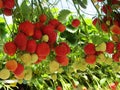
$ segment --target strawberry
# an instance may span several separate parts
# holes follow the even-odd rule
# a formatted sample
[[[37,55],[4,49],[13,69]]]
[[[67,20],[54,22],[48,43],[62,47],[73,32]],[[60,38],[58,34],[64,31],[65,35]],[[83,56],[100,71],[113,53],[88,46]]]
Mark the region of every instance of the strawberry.
[[[41,14],[39,17],[39,21],[42,23],[43,23],[47,20],[47,16],[45,14]]]
[[[70,48],[66,42],[60,42],[60,45],[65,45],[67,49],[67,53],[70,53]]]
[[[48,42],[49,38],[49,36],[47,35],[43,35],[42,38],[42,40],[40,41],[44,42]]]
[[[8,42],[4,44],[3,48],[5,53],[11,56],[13,56],[16,52],[17,48],[15,44],[13,43],[15,42]]]
[[[48,24],[49,25],[45,25],[42,30],[42,33],[45,34],[49,34],[54,31],[54,27],[52,25]]]
[[[85,59],[86,63],[90,64],[94,64],[96,61],[96,56],[94,55],[87,55]]]
[[[116,45],[116,50],[120,51],[120,43],[119,41]]]
[[[69,60],[67,56],[56,56],[56,61],[62,65],[63,66],[67,66],[69,64]]]
[[[12,9],[4,8],[3,10],[3,14],[5,14],[7,16],[11,16],[12,14]]]
[[[106,45],[106,51],[107,53],[112,54],[114,51],[114,43],[112,42],[107,42]]]
[[[39,30],[34,30],[34,33],[32,37],[36,40],[38,40],[42,38],[42,32],[38,29]]]
[[[110,28],[111,31],[115,34],[120,34],[120,27],[117,25],[112,25]]]
[[[56,89],[57,90],[62,90],[62,87],[61,86],[57,86]]]
[[[112,7],[111,9],[110,5],[104,4],[106,5],[103,5],[101,10],[106,14],[108,13],[112,13]]]
[[[115,83],[111,83],[109,86],[110,89],[113,90],[117,90],[117,85]]]
[[[50,44],[54,44],[56,41],[57,37],[57,33],[56,32],[52,32],[48,34],[47,34],[49,38],[48,43]]]
[[[120,3],[120,1],[118,0],[112,0],[112,2],[111,0],[112,4],[116,4]]]
[[[15,0],[3,0],[3,4],[4,8],[12,9],[15,5]]]
[[[101,25],[101,29],[105,32],[108,32],[108,27],[106,23],[102,23]]]
[[[14,72],[15,75],[21,75],[19,74],[23,73],[24,69],[24,66],[22,64],[18,63],[16,70]]]
[[[80,21],[77,19],[73,19],[72,23],[71,24],[72,26],[76,28],[80,25]]]
[[[36,50],[36,54],[40,57],[41,56],[45,56],[49,55],[50,51],[49,45],[47,43],[43,42],[41,44],[40,42],[37,46]]]
[[[119,38],[117,34],[113,34],[112,36],[112,40],[115,42],[119,42]]]
[[[65,43],[61,43],[56,47],[55,48],[55,52],[57,56],[64,56],[70,52],[70,50],[69,46]]]
[[[37,45],[36,41],[34,40],[28,40],[27,42],[26,51],[30,53],[34,53],[36,49]]]
[[[18,29],[18,30],[23,32],[24,33],[28,36],[32,36],[34,33],[34,24],[31,24],[33,23],[29,21],[25,21],[21,23],[20,22]]]
[[[105,0],[97,0],[97,2],[103,2]]]
[[[95,54],[96,50],[95,52],[95,45],[92,43],[87,43],[89,44],[85,45],[84,50],[85,54],[90,55],[91,54]]]
[[[120,55],[120,53],[118,52],[117,52],[113,54],[112,57],[113,61],[118,62],[120,61],[119,59]]]
[[[100,19],[99,18],[95,18],[92,22],[93,25],[95,26],[100,23]]]
[[[37,28],[37,30],[41,29],[41,28],[43,25],[44,24],[40,22],[36,22],[35,24],[34,22],[34,29],[36,30]]]
[[[22,51],[26,49],[27,41],[27,37],[23,34],[25,33],[21,33],[21,32],[17,34],[14,40],[14,42],[16,45],[18,49],[22,50]]]
[[[66,26],[62,24],[59,24],[57,28],[58,31],[63,32],[66,30]]]
[[[0,9],[4,8],[3,7],[3,0],[0,0]]]
[[[50,19],[48,23],[52,25],[54,25],[52,26],[56,29],[60,23],[57,19],[51,19],[51,21]]]

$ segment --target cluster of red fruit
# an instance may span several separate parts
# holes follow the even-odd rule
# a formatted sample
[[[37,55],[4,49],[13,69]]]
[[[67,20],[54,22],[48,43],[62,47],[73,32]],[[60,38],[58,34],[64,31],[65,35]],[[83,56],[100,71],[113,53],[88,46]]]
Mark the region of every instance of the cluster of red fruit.
[[[84,51],[86,55],[85,60],[88,64],[94,64],[96,62],[97,58],[100,54],[105,54],[106,53],[112,55],[112,58],[114,62],[120,62],[119,57],[120,59],[120,41],[119,43],[115,43],[111,41],[104,43],[99,44],[101,45],[95,46],[95,44],[91,43],[86,44],[84,48]]]
[[[109,0],[106,5],[106,1],[104,0],[98,0],[98,3],[99,1],[102,5],[101,9],[102,15],[104,12],[104,16],[103,16],[100,18],[95,18],[92,23],[93,23],[94,26],[99,26],[100,27],[102,31],[107,32],[105,33],[112,32],[114,34],[120,34],[120,15],[119,11],[115,11],[118,10],[120,7],[119,8],[120,1],[118,0]]]
[[[13,0],[0,0],[0,9],[2,9],[4,14],[7,16],[13,15],[12,14],[12,9],[13,9],[15,5],[15,1]]]

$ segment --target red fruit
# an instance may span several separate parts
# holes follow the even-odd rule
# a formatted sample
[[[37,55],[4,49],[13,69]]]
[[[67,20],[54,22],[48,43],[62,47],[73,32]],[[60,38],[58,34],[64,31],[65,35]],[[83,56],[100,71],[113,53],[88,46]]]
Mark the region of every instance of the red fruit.
[[[112,0],[112,2],[111,0],[112,4],[116,4],[120,3],[120,1],[118,0]]]
[[[47,16],[45,14],[41,14],[39,17],[39,21],[42,23],[43,23],[47,20]]]
[[[22,64],[18,63],[16,70],[15,69],[14,74],[18,76],[19,75],[22,73],[23,73],[24,69],[24,66]]]
[[[107,5],[103,5],[102,10],[105,14],[110,13],[112,13],[112,9],[109,5],[105,4]]]
[[[67,66],[69,64],[69,60],[67,56],[56,56],[56,61],[62,65],[63,66]]]
[[[106,51],[107,53],[112,54],[114,51],[114,43],[112,42],[107,42],[106,45]]]
[[[39,30],[43,25],[44,24],[40,22],[36,22],[35,24],[34,22],[34,28],[35,30]]]
[[[118,25],[114,25],[110,27],[110,30],[115,34],[120,34],[120,27]]]
[[[96,61],[96,56],[94,55],[87,55],[85,59],[85,61],[89,64],[94,64]]]
[[[34,33],[34,24],[33,24],[29,21],[25,21],[21,23],[20,22],[18,30],[23,32],[24,33],[28,36],[32,36]]]
[[[120,57],[120,53],[118,52],[117,52],[113,54],[112,57],[113,61],[118,62],[120,61],[119,59]]]
[[[49,55],[50,51],[49,45],[47,43],[43,42],[44,43],[40,43],[37,45],[36,54],[40,57],[41,56],[45,56]]]
[[[102,23],[101,25],[101,29],[105,32],[108,32],[108,27],[106,23]]]
[[[116,50],[120,51],[120,42],[118,42],[116,46]]]
[[[64,56],[70,52],[70,49],[68,45],[64,43],[60,43],[55,49],[55,52],[57,56]]]
[[[13,56],[16,52],[17,48],[15,44],[13,43],[15,42],[8,42],[6,43],[5,43],[3,48],[5,53],[11,56]]]
[[[4,8],[12,9],[13,8],[15,4],[15,0],[3,0],[3,4]]]
[[[34,33],[32,37],[36,40],[38,40],[42,38],[42,32],[38,29],[39,30],[34,30]]]
[[[85,45],[84,50],[85,54],[89,55],[94,54],[96,53],[95,49],[95,45],[92,43],[87,43],[89,44]]]
[[[115,83],[111,83],[109,86],[110,89],[113,90],[117,90],[117,85]]]
[[[50,23],[53,27],[54,25],[55,30],[57,28],[60,23],[57,19],[52,19],[50,20],[49,21],[49,25]]]
[[[105,0],[97,0],[97,2],[103,2]]]
[[[70,48],[66,42],[61,42],[60,45],[65,45],[67,49],[67,53],[70,53]]]
[[[100,19],[99,18],[95,18],[92,22],[93,25],[95,26],[100,23]]]
[[[78,27],[80,25],[80,21],[78,19],[74,19],[72,22],[72,26],[74,27]]]
[[[57,86],[56,89],[57,90],[62,90],[62,87],[61,86]]]
[[[49,38],[48,43],[50,44],[54,44],[56,41],[57,37],[57,33],[56,32],[52,32],[48,34],[47,34]]]
[[[49,25],[44,26],[42,30],[42,33],[45,34],[49,34],[54,31],[54,27],[52,25],[48,24]]]
[[[14,42],[16,45],[18,49],[22,50],[22,51],[26,49],[27,41],[27,37],[22,33],[18,33],[15,38],[14,41]]]
[[[4,7],[3,12],[6,16],[11,16],[12,14],[12,9],[5,8]]]
[[[3,8],[3,0],[0,0],[0,9]]]
[[[62,24],[59,24],[57,28],[58,31],[63,32],[66,30],[66,26]]]
[[[37,44],[35,40],[28,40],[27,42],[26,51],[30,53],[34,53],[36,50]]]

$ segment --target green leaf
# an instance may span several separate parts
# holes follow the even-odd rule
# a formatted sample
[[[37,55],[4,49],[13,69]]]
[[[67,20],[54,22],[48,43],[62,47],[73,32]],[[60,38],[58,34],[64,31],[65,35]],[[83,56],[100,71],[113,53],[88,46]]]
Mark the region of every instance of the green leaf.
[[[83,1],[79,0],[77,0],[77,1],[81,7],[85,9],[86,7],[85,3],[83,2],[84,0]]]
[[[93,43],[95,44],[99,44],[103,42],[103,38],[101,36],[95,35],[91,37]]]
[[[100,80],[100,85],[104,85],[107,80],[108,79],[104,78]]]
[[[63,21],[66,20],[67,16],[72,12],[68,10],[63,9],[65,10],[61,10],[59,13],[58,18],[59,21]]]

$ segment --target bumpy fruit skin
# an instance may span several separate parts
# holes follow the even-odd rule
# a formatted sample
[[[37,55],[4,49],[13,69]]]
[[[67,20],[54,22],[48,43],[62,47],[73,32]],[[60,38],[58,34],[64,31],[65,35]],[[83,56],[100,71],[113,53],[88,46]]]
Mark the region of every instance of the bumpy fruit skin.
[[[117,85],[115,83],[111,83],[110,85],[109,83],[109,88],[112,90],[117,90]]]
[[[61,64],[59,65],[66,66],[69,64],[69,60],[67,56],[56,56],[56,61],[59,63]]]
[[[14,74],[18,76],[19,75],[22,73],[23,73],[24,69],[24,66],[22,64],[18,63],[16,70],[15,69]]]
[[[32,37],[36,40],[38,40],[42,38],[42,32],[38,29],[39,30],[34,30],[34,33]]]
[[[95,54],[96,50],[95,49],[95,45],[93,43],[89,43],[85,45],[84,50],[85,54],[90,55]]]
[[[94,64],[96,61],[96,56],[94,55],[87,55],[85,59],[85,61],[89,64]]]
[[[115,62],[119,62],[120,60],[119,61],[120,55],[120,53],[118,52],[117,52],[113,54],[112,57],[113,61]]]
[[[27,65],[29,65],[31,62],[31,57],[30,53],[26,53],[24,54],[20,57],[23,63]]]
[[[47,20],[47,16],[45,14],[41,14],[39,17],[39,21],[42,23],[43,23]]]
[[[108,32],[108,27],[106,23],[102,23],[101,26],[102,31],[107,32]]]
[[[16,52],[17,48],[14,42],[8,42],[4,44],[3,48],[5,53],[11,56],[13,56]]]
[[[3,0],[0,0],[0,9],[3,8]]]
[[[59,69],[59,63],[55,61],[51,61],[49,64],[49,68],[51,73],[53,73]]]
[[[34,24],[32,22],[28,21],[23,21],[25,22],[20,23],[18,29],[18,30],[23,32],[24,33],[28,36],[32,36],[34,33]]]
[[[26,51],[30,53],[34,53],[36,50],[37,44],[35,40],[28,40],[27,42]]]
[[[58,31],[63,32],[66,30],[66,26],[62,24],[59,24],[57,28]]]
[[[55,30],[53,26],[54,25],[47,24],[49,25],[45,25],[42,29],[42,33],[45,34],[49,34]]]
[[[47,34],[49,38],[48,43],[50,44],[54,44],[56,41],[57,37],[57,33],[53,31],[53,32]]]
[[[80,25],[80,21],[78,19],[74,19],[71,24],[72,24],[73,27],[78,27]]]
[[[50,19],[48,23],[54,27],[54,29],[56,29],[60,23],[57,19],[51,19],[51,21]]]
[[[61,43],[56,47],[55,48],[55,52],[57,56],[64,56],[70,52],[70,50],[69,46],[65,43],[63,43],[65,42]]]
[[[112,54],[114,51],[114,43],[112,42],[107,42],[106,45],[106,51],[107,53]]]
[[[15,78],[19,79],[19,80],[24,78],[25,75],[23,71],[20,75],[15,75]]]
[[[49,36],[47,35],[43,35],[42,38],[42,42],[48,42],[49,38]]]
[[[3,4],[4,8],[12,9],[15,5],[15,0],[3,0]]]
[[[117,25],[112,25],[110,28],[111,31],[115,34],[120,34],[120,27]]]
[[[100,19],[99,18],[95,18],[92,22],[93,25],[95,26],[100,23]]]
[[[120,51],[120,43],[119,41],[116,45],[116,50],[119,51]]]
[[[48,44],[44,42],[41,42],[43,43],[39,43],[37,46],[36,53],[38,56],[45,56],[49,55],[50,51],[50,48]]]
[[[12,9],[4,8],[3,10],[3,14],[5,14],[7,16],[11,16],[12,14]]]
[[[15,38],[14,41],[14,42],[16,45],[18,49],[22,51],[26,49],[27,41],[27,37],[25,36],[26,35],[22,33],[18,33]]]
[[[2,69],[0,72],[0,78],[3,79],[8,79],[10,76],[10,71],[7,69]]]
[[[63,90],[61,86],[57,86],[56,89],[57,90]]]
[[[7,61],[5,65],[7,69],[11,71],[15,71],[17,67],[17,63],[16,60],[10,60],[8,61]]]
[[[107,5],[103,5],[102,9],[101,9],[105,14],[110,13],[112,13],[112,9],[109,5],[105,4]]]

